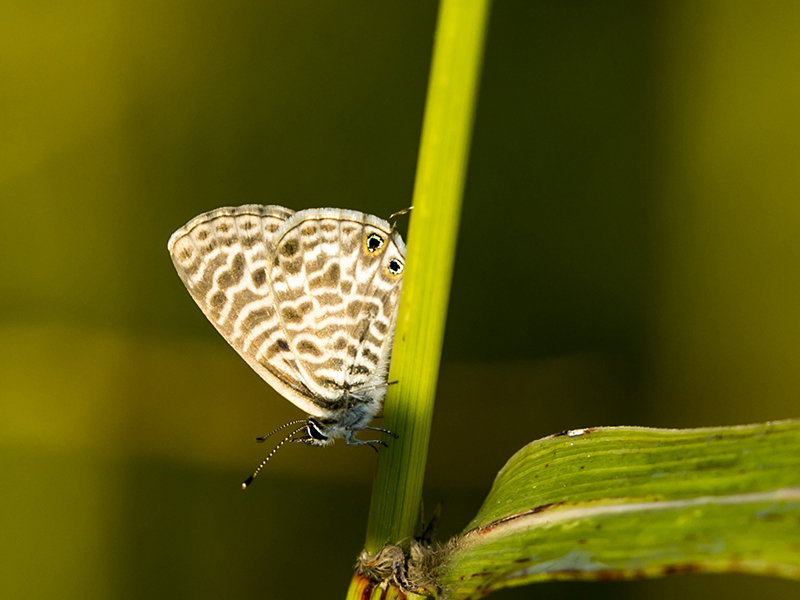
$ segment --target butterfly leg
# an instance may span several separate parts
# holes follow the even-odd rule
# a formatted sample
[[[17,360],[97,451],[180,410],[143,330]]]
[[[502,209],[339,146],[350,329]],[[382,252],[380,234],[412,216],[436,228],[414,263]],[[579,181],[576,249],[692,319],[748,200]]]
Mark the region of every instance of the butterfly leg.
[[[378,450],[377,445],[381,445],[388,448],[388,444],[380,440],[360,440],[354,437],[351,432],[348,432],[345,438],[346,445],[367,445],[377,452]]]
[[[369,445],[374,451],[378,452],[377,445],[381,445],[388,448],[387,444],[379,440],[373,440],[361,441],[359,440],[360,443],[355,445]]]
[[[364,429],[386,433],[397,439],[399,438],[399,435],[389,430],[381,428],[369,427],[364,427]]]

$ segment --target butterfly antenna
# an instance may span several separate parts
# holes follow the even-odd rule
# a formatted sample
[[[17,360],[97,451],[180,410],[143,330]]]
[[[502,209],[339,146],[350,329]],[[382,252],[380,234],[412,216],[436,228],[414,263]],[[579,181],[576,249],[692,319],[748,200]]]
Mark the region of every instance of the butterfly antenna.
[[[410,206],[394,213],[389,216],[388,220],[393,230],[396,228],[396,223],[393,221],[398,217],[407,214],[415,207]]]
[[[269,454],[256,469],[251,476],[246,479],[242,484],[242,489],[246,489],[249,486],[260,471],[267,463],[270,459],[278,450],[280,448],[296,434],[302,431],[306,427],[301,427],[291,433],[282,440]],[[301,423],[306,421],[297,421]]]
[[[272,435],[285,428],[298,423],[306,423],[305,419],[300,420],[296,420],[285,424],[277,428],[271,432],[266,435],[261,437],[257,437],[256,440],[258,443],[262,443],[268,439]]]

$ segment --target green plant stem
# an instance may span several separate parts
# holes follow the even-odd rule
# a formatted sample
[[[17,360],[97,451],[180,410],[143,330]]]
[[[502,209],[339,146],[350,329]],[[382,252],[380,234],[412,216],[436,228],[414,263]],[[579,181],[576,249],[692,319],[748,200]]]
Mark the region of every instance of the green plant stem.
[[[423,482],[451,281],[476,96],[490,0],[443,0],[440,7],[414,192],[402,296],[399,309],[389,381],[399,382],[389,388],[384,411],[384,426],[399,435],[398,440],[384,436],[390,447],[381,451],[372,497],[365,549],[375,555],[387,542],[407,547],[419,523]]]

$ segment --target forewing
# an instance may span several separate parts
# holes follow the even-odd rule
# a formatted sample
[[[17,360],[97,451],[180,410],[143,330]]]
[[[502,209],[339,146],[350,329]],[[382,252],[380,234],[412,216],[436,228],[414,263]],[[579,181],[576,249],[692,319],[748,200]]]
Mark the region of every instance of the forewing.
[[[268,275],[268,262],[274,255],[274,245],[286,220],[291,217],[294,211],[278,206],[247,205],[222,208],[198,216],[173,234],[168,243],[168,249],[179,275],[201,310],[223,336],[254,370],[280,393],[299,407],[313,414],[320,414],[312,402],[280,324]]]
[[[392,239],[391,227],[385,221],[359,212],[334,209],[315,209],[299,212],[287,221],[275,248],[275,257],[270,275],[281,324],[305,384],[316,396],[320,405],[330,410],[340,408],[339,402],[349,391],[361,388],[377,376],[378,364],[369,358],[374,350],[379,356],[391,331],[394,312],[401,279],[393,275],[392,282],[385,282],[380,272],[388,260],[387,251],[397,252],[398,246],[392,242],[383,244],[379,251],[369,251],[365,243],[371,234],[377,234],[386,243]],[[377,336],[373,345],[372,333]],[[368,295],[377,291],[375,298]]]

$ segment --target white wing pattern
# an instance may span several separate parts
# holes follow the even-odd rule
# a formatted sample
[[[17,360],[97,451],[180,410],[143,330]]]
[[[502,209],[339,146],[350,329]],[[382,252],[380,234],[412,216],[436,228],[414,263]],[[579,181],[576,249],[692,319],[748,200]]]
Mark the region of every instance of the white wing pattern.
[[[295,212],[279,206],[248,205],[222,208],[200,215],[175,232],[167,245],[180,278],[204,314],[247,363],[282,395],[309,414],[302,442],[327,445],[333,438],[344,436],[348,443],[363,443],[350,436],[368,424],[379,410],[386,392],[388,368],[405,258],[405,243],[389,223],[373,215],[348,210],[324,208]]]

